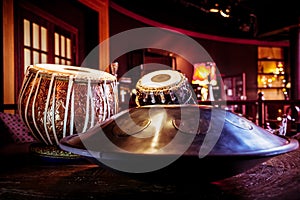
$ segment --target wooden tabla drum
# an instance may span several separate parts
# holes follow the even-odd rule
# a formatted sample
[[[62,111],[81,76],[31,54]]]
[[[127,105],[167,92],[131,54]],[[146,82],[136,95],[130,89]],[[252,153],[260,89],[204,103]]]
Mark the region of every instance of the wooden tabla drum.
[[[139,79],[136,85],[136,97],[135,101],[138,106],[158,104],[196,104],[196,98],[186,77],[181,73],[177,71],[173,70],[159,70],[148,73]]]
[[[47,145],[57,145],[62,138],[76,133],[82,133],[97,124],[109,118],[117,112],[118,108],[117,89],[116,78],[112,75],[106,72],[94,69],[80,67],[50,64],[37,64],[28,66],[24,80],[20,92],[18,105],[20,114],[23,121],[30,129],[33,134],[38,140]]]

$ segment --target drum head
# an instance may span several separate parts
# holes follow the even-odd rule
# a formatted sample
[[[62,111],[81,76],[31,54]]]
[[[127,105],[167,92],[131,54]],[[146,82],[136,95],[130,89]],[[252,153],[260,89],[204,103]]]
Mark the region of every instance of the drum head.
[[[77,79],[80,80],[87,80],[89,79],[98,81],[99,80],[116,81],[116,77],[104,71],[99,70],[90,68],[74,66],[65,65],[49,64],[37,64],[29,66],[31,68],[39,71],[39,73],[48,74],[50,76],[54,73],[58,75],[59,76],[65,76],[67,77],[72,76]]]
[[[173,70],[159,70],[157,71],[151,72],[143,76],[138,83],[141,86],[147,88],[154,88],[152,89],[161,88],[167,88],[176,85],[182,81],[182,77],[181,73]]]

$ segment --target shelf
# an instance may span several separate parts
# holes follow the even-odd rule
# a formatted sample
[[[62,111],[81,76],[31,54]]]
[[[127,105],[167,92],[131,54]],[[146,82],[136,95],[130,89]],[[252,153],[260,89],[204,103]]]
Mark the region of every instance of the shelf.
[[[284,89],[286,87],[258,87],[258,89]]]
[[[286,72],[286,65],[284,55],[284,49],[280,47],[258,47],[257,76],[257,89],[264,92],[264,96],[266,100],[280,100],[285,99],[288,94],[288,91],[286,87],[287,81],[289,76]]]
[[[281,74],[275,74],[271,72],[270,73],[258,72],[257,75],[261,75],[274,76],[274,75],[283,76],[285,75],[285,73]]]
[[[275,62],[273,61],[278,62],[282,62],[283,60],[284,59],[279,59],[271,58],[273,59],[263,58],[262,59],[258,59],[258,61],[264,61],[262,62],[270,61]]]

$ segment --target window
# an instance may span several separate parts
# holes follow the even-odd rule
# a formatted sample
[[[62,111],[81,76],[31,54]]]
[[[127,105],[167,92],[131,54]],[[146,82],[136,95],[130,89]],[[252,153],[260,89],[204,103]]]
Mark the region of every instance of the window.
[[[48,51],[47,38],[48,30],[47,28],[36,23],[31,22],[27,19],[23,19],[23,27],[24,38],[23,36],[24,42],[24,67],[25,67],[31,64],[42,63],[46,63],[48,62],[47,57],[48,59]]]
[[[27,34],[33,34],[30,23],[34,23],[46,29],[47,35],[47,51],[43,52],[47,52],[47,62],[54,63],[54,34],[55,32],[70,39],[71,58],[66,57],[71,63],[71,65],[79,65],[87,52],[96,45],[109,37],[109,17],[108,12],[109,8],[109,4],[108,0],[55,1],[15,0],[4,0],[2,4],[2,19],[3,17],[2,30],[3,39],[1,43],[3,47],[2,84],[0,95],[0,104],[11,105],[15,106],[18,99],[18,92],[24,76],[25,62],[30,63],[33,62],[33,52],[30,45],[24,45],[24,18],[27,25]],[[99,67],[102,66],[105,70],[106,65],[104,64],[109,62],[109,55],[108,44],[100,50],[101,57]],[[8,112],[14,112],[15,107],[9,107]],[[25,49],[27,53],[27,60],[25,61],[24,54]]]
[[[18,40],[16,45],[17,47],[17,63],[15,72],[16,82],[16,92],[18,93],[23,79],[27,66],[39,63],[49,63],[69,65],[77,65],[77,50],[78,30],[74,27],[38,8],[25,5],[24,7],[20,6],[18,10],[18,16],[16,20],[18,27],[17,32]],[[31,12],[30,10],[34,10],[35,12]]]
[[[54,46],[55,58],[55,64],[62,64],[71,65],[72,63],[72,50],[71,52],[72,47],[71,42],[71,38],[69,38],[63,35],[56,32],[54,34],[55,48]]]
[[[67,28],[60,26],[58,22],[47,20],[47,17],[45,18],[34,14],[27,11],[23,11],[21,16],[23,24],[23,43],[21,46],[23,50],[23,62],[21,61],[23,65],[25,70],[28,65],[39,63],[51,63],[69,65],[76,65],[76,52],[73,50],[76,50],[76,40],[77,34],[72,30],[68,30]]]

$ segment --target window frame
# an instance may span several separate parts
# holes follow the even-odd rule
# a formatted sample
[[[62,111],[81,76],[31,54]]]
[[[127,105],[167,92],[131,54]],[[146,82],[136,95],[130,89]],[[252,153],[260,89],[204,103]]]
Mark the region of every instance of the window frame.
[[[3,53],[2,59],[3,63],[2,68],[2,86],[0,96],[1,102],[0,100],[1,105],[12,105],[16,107],[16,103],[18,100],[18,96],[16,84],[15,70],[17,69],[14,67],[20,65],[16,62],[18,59],[17,46],[15,42],[18,38],[16,27],[17,22],[16,17],[16,10],[21,2],[29,3],[22,0],[1,0],[2,8],[2,17],[3,15],[1,30],[3,38],[5,38],[2,43]],[[98,33],[99,43],[109,38],[109,0],[75,0],[90,9],[98,12]],[[101,50],[99,54],[101,58],[99,62],[99,69],[102,69],[102,66],[106,66],[105,64],[109,63],[109,46],[107,43]],[[16,112],[16,109],[12,109],[10,107],[4,111],[7,112]]]
[[[15,51],[16,51],[15,64],[15,90],[17,95],[20,90],[21,86],[24,75],[25,71],[24,56],[24,36],[23,32],[24,26],[23,20],[26,19],[30,21],[30,23],[35,23],[46,28],[47,30],[47,63],[55,63],[54,34],[56,32],[63,35],[71,37],[71,61],[70,65],[78,65],[79,56],[78,47],[78,29],[58,18],[54,16],[31,4],[25,2],[21,2],[18,6],[16,12],[16,17],[17,15],[15,26],[16,33],[15,38],[17,38]],[[31,54],[31,63],[33,60]],[[34,10],[34,13],[31,11]],[[31,38],[32,41],[32,35]]]

